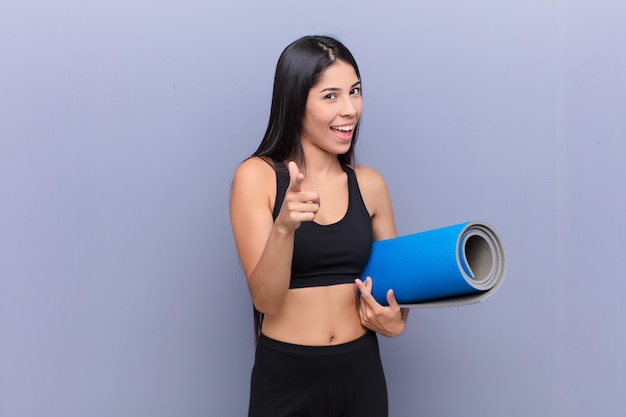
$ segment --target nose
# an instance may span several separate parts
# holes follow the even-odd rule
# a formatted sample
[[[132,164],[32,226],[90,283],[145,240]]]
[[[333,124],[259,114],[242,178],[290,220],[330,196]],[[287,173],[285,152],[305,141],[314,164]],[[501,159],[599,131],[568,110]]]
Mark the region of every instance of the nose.
[[[343,104],[342,102],[341,110],[340,114],[343,116],[347,116],[351,117],[356,116],[358,112],[359,103],[354,102],[358,99],[360,102],[360,98],[348,96],[349,97],[344,97]]]

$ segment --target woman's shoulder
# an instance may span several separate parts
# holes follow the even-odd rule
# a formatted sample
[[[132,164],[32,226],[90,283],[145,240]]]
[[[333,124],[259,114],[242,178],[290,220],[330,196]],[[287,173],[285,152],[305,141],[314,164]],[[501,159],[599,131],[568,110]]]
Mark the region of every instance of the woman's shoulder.
[[[235,171],[233,181],[233,187],[243,187],[249,190],[251,189],[258,190],[269,190],[276,187],[274,187],[276,175],[272,161],[262,157],[250,157],[239,164]]]
[[[273,163],[269,158],[255,156],[246,159],[238,165],[235,171],[235,179],[240,178],[248,179],[252,180],[274,175],[275,172],[273,167]]]
[[[361,165],[349,165],[354,170],[358,183],[361,188],[369,189],[375,192],[376,191],[386,187],[385,181],[381,174],[376,171],[375,169]]]

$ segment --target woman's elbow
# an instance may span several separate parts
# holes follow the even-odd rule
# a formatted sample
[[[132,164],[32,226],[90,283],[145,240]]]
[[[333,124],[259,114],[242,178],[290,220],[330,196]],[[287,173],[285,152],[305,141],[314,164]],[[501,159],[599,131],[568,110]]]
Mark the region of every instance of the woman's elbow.
[[[258,311],[266,315],[274,315],[278,313],[281,307],[285,297],[273,296],[275,297],[267,297],[260,295],[253,295],[252,298],[254,306]]]
[[[267,315],[276,315],[282,307],[288,292],[288,286],[279,285],[260,280],[258,278],[248,277],[248,287],[255,308],[260,312]]]
[[[257,301],[253,301],[254,306],[256,310],[257,310],[265,315],[274,315],[278,313],[279,309],[279,307],[274,303],[265,302]]]

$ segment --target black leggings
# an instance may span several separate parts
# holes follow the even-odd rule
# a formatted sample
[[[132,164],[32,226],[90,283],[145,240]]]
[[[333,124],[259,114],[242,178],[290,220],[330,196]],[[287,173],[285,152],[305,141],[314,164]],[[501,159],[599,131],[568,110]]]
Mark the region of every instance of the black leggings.
[[[274,340],[261,335],[257,344],[254,368],[252,372],[249,411],[248,417],[388,417],[388,407],[386,383],[380,357],[376,333],[368,331],[365,335],[354,341],[339,345],[318,347],[295,345]]]

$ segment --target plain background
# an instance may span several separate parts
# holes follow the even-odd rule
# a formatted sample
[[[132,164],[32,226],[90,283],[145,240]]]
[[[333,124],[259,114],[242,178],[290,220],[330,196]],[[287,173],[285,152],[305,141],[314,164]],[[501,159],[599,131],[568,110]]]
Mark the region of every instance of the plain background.
[[[254,345],[250,299],[235,251],[228,218],[229,185],[236,165],[257,147],[267,123],[275,63],[284,46],[304,34],[334,34],[353,50],[362,72],[365,111],[357,152],[358,162],[375,168],[387,179],[401,235],[471,220],[488,221],[501,234],[508,256],[507,276],[499,292],[482,304],[462,308],[413,310],[404,336],[381,340],[393,417],[626,416],[626,281],[624,274],[626,214],[626,4],[621,0],[401,1],[119,1],[25,0],[0,3],[0,416],[5,417],[154,417],[245,416]]]

